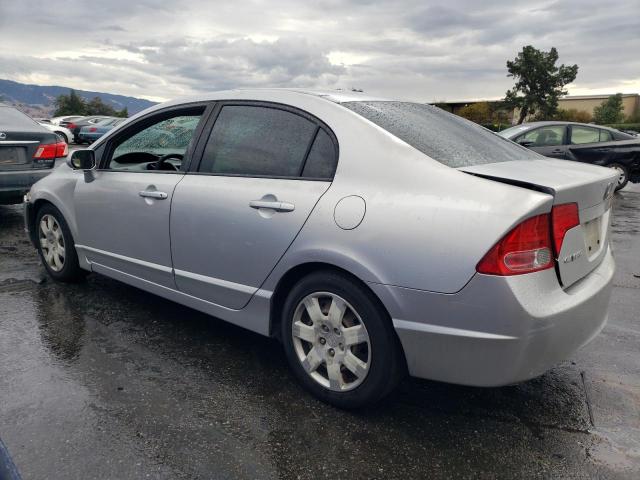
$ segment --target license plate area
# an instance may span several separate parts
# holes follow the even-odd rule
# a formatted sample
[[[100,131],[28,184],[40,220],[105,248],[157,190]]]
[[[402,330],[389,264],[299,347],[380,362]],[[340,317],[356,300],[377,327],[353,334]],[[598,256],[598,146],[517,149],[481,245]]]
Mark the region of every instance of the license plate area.
[[[16,147],[0,146],[0,168],[6,166],[23,165],[28,163],[27,158],[26,151],[26,147]]]
[[[602,245],[602,241],[601,216],[582,225],[584,234],[586,254],[590,258],[596,256],[600,252]]]

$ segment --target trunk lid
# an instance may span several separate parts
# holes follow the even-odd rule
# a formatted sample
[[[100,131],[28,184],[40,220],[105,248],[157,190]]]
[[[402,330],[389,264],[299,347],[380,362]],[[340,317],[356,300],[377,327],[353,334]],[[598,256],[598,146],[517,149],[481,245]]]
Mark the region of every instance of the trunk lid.
[[[582,278],[598,266],[606,254],[609,242],[610,209],[617,178],[617,174],[609,169],[570,161],[546,159],[513,161],[462,167],[458,170],[477,176],[517,186],[547,193],[554,197],[554,205],[578,203],[580,224],[566,232],[560,253],[556,252],[557,268],[559,279],[565,289]]]

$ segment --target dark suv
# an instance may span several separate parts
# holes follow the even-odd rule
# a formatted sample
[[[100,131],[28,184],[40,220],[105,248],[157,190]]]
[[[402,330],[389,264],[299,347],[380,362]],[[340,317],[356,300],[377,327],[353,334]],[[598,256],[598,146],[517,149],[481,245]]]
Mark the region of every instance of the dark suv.
[[[28,116],[14,108],[0,103],[0,204],[11,204],[22,203],[24,194],[29,190],[32,184],[50,173],[55,163],[56,158],[67,157],[67,145],[54,133],[43,127]]]

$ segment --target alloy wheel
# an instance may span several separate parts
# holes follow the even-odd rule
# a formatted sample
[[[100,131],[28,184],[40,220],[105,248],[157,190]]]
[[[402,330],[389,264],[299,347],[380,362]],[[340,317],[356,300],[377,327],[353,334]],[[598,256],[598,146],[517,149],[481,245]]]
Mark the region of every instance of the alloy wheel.
[[[44,214],[41,219],[39,226],[39,242],[44,259],[51,270],[58,272],[62,270],[64,266],[65,256],[65,245],[64,236],[60,225],[53,215],[49,214]]]
[[[626,182],[626,173],[624,169],[622,167],[618,166],[614,166],[612,167],[618,174],[618,178],[617,182],[619,186],[625,184]]]
[[[371,346],[368,332],[358,312],[340,296],[327,292],[317,292],[308,295],[300,301],[294,312],[291,332],[295,351],[300,363],[309,376],[322,386],[333,391],[346,391],[354,389],[362,383],[369,372],[371,360]]]

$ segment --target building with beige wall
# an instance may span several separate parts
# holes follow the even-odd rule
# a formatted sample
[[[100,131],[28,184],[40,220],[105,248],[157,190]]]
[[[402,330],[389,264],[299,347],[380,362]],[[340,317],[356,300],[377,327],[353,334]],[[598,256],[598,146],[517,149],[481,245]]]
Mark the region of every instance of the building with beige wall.
[[[606,94],[604,95],[566,96],[559,99],[559,109],[583,111],[593,115],[595,107],[599,106],[613,94]],[[625,120],[631,117],[640,115],[640,94],[622,94],[623,110]],[[464,107],[476,103],[485,102],[495,105],[502,100],[487,100],[479,99],[477,100],[468,100],[437,102],[436,104],[447,111],[457,114]],[[517,111],[511,112],[511,118],[517,120]]]
[[[559,108],[566,110],[573,109],[586,112],[593,115],[594,111],[594,108],[600,105],[612,95],[585,95],[583,96],[568,96],[564,97],[559,100]],[[637,115],[640,110],[640,94],[622,94],[623,107],[623,111],[625,119]]]

